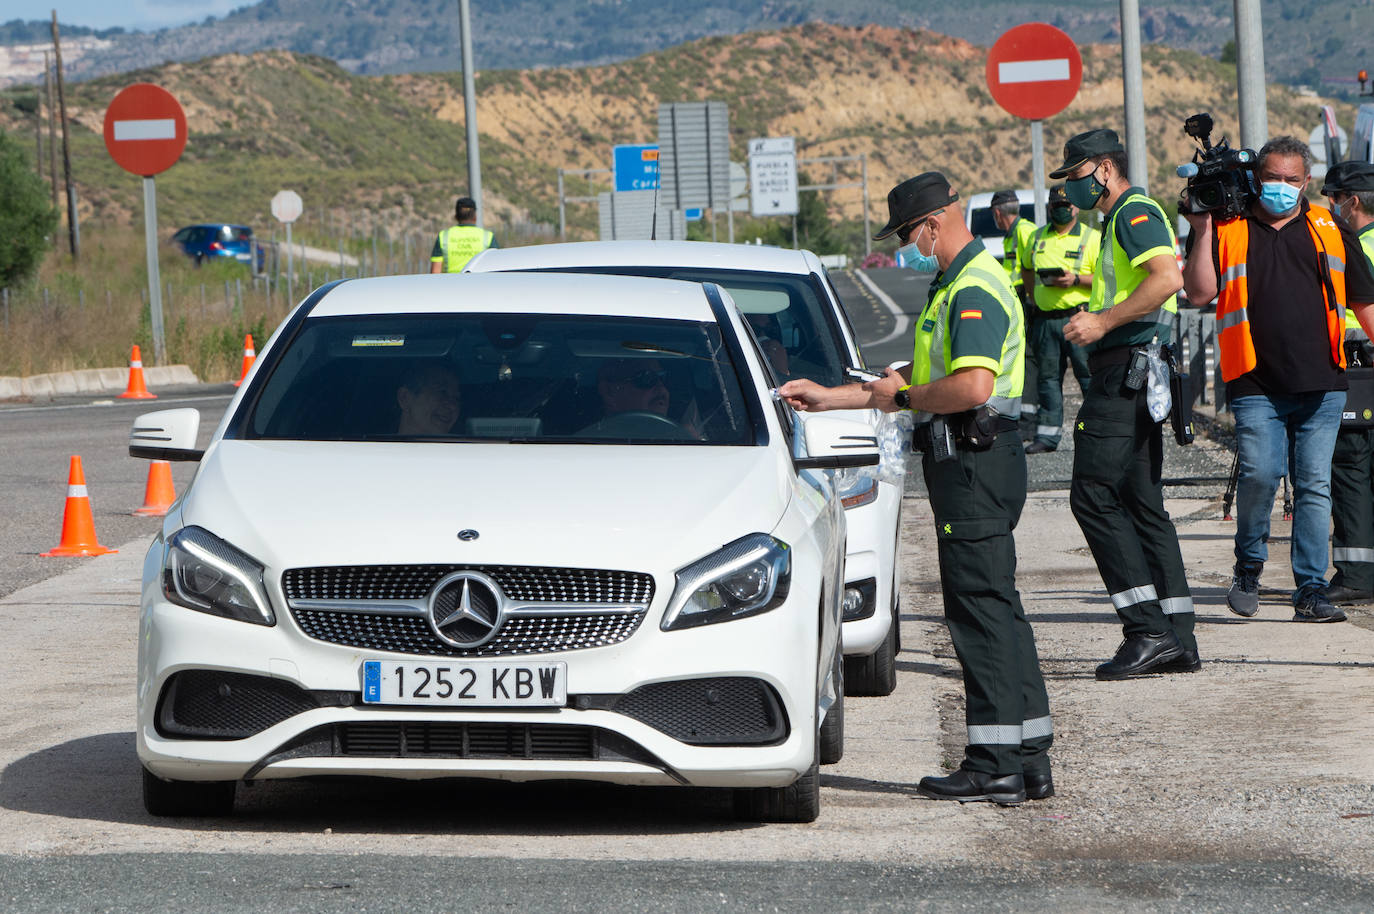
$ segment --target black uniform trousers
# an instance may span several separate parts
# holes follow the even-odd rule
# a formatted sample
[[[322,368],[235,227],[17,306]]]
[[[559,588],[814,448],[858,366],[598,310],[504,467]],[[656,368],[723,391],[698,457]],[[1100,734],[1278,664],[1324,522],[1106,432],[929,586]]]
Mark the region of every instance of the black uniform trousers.
[[[1331,481],[1332,517],[1333,521],[1332,556],[1337,572],[1331,582],[1331,586],[1342,586],[1366,592],[1374,591],[1374,429],[1342,428],[1338,434],[1333,455]]]
[[[1016,558],[1013,533],[1026,499],[1026,462],[1019,436],[1014,429],[999,433],[991,449],[980,453],[961,449],[955,459],[937,463],[927,450],[923,459],[923,471],[936,526],[945,617],[964,676],[968,740],[963,768],[988,774],[1041,773],[1050,771],[1049,749],[1053,738],[1046,690],[1040,670],[1032,629],[1026,618],[1014,581]]]
[[[1193,607],[1176,531],[1163,503],[1161,478],[1163,446],[1161,424],[1153,421],[1146,406],[1146,391],[1124,389],[1126,364],[1093,365],[1092,378],[1076,423],[1071,505],[1127,636],[1173,630],[1185,649],[1196,651]]]

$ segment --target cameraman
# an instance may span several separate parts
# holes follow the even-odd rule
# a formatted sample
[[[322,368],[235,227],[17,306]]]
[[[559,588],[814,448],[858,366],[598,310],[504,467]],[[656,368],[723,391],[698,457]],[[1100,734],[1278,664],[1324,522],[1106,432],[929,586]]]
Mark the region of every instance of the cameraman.
[[[1295,496],[1291,543],[1294,621],[1337,622],[1347,617],[1326,598],[1331,460],[1345,398],[1344,308],[1353,301],[1363,325],[1374,315],[1374,275],[1349,227],[1333,220],[1327,208],[1309,203],[1303,195],[1310,177],[1310,153],[1306,141],[1283,135],[1262,146],[1253,168],[1261,189],[1246,214],[1214,224],[1210,212],[1190,212],[1193,201],[1186,190],[1180,207],[1192,226],[1193,242],[1184,273],[1185,290],[1192,304],[1202,307],[1216,297],[1220,367],[1235,420],[1239,461],[1236,510],[1235,564],[1226,602],[1233,613],[1250,618],[1258,612],[1258,581],[1264,564],[1275,492],[1290,454]]]
[[[1374,602],[1374,429],[1342,427],[1337,435],[1332,464],[1332,559],[1337,571],[1325,593],[1332,604]],[[1321,193],[1330,198],[1334,215],[1345,220],[1357,234],[1365,258],[1374,264],[1374,164],[1345,162],[1330,167]],[[1345,344],[1348,363],[1372,364],[1369,337],[1360,325],[1353,308],[1346,309]]]

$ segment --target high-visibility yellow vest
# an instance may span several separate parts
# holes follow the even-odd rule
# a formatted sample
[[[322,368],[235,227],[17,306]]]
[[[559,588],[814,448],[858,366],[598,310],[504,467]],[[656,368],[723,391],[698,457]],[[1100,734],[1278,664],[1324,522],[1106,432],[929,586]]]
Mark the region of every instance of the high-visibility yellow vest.
[[[1345,333],[1346,339],[1357,339],[1362,340],[1368,338],[1353,309],[1347,308],[1345,312]],[[1365,257],[1374,268],[1374,223],[1371,223],[1359,231],[1358,235]]]
[[[1074,275],[1081,274],[1085,265],[1094,273],[1102,241],[1097,230],[1079,220],[1073,227],[1061,234],[1048,225],[1037,228],[1029,240],[1026,257],[1030,271],[1058,267]],[[1035,280],[1035,303],[1041,311],[1056,311],[1073,309],[1088,302],[1091,290],[1091,281],[1080,287],[1063,288],[1046,285],[1037,276]]]
[[[1008,317],[1009,324],[995,371],[993,393],[987,402],[1003,416],[1019,418],[1024,377],[1025,337],[1021,308],[1003,271],[999,270],[995,258],[984,249],[976,253],[951,282],[939,289],[929,300],[916,327],[911,376],[913,384],[925,384],[946,376],[952,370],[952,340],[949,333],[950,315],[949,303],[962,289],[981,288],[998,302]],[[932,418],[929,413],[917,413],[916,420],[918,424]]]
[[[1023,251],[1031,236],[1035,231],[1035,227],[1028,219],[1018,218],[1003,239],[1004,257],[1002,263],[1007,272],[1009,281],[1014,289],[1022,285],[1022,280],[1020,272],[1020,259]]]
[[[1098,312],[1118,304],[1130,295],[1149,274],[1143,265],[1136,267],[1116,239],[1116,219],[1127,204],[1137,202],[1145,204],[1167,229],[1171,242],[1170,249],[1161,249],[1161,253],[1175,254],[1174,233],[1163,211],[1155,201],[1142,193],[1136,192],[1129,194],[1115,207],[1103,231],[1098,265],[1088,303],[1088,311]],[[1159,308],[1125,325],[1115,328],[1095,344],[1085,347],[1090,350],[1149,343],[1157,335],[1161,342],[1168,342],[1172,332],[1172,315],[1178,314],[1176,299],[1171,294]]]
[[[1247,264],[1249,234],[1248,219],[1241,216],[1216,225],[1219,264],[1222,271],[1216,314],[1218,347],[1223,380],[1229,382],[1254,369],[1257,364],[1257,356],[1253,345],[1247,308],[1249,300]],[[1318,274],[1324,278],[1321,286],[1326,308],[1327,327],[1333,363],[1343,370],[1346,364],[1343,343],[1345,332],[1345,250],[1342,235],[1326,208],[1312,203],[1304,217],[1317,252]]]
[[[454,225],[444,231],[440,237],[440,246],[444,257],[445,272],[452,273],[461,272],[463,268],[472,257],[491,246],[494,239],[494,233],[473,225]]]

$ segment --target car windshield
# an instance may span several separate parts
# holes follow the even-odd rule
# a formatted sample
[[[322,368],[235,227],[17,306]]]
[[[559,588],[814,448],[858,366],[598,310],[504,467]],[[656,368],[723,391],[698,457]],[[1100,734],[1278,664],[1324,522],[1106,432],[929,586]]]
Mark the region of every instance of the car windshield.
[[[310,318],[273,363],[240,428],[242,437],[298,440],[575,442],[716,445],[753,444],[754,428],[734,362],[715,322],[546,314],[464,314]]]
[[[701,268],[638,266],[613,266],[578,271],[665,278],[718,284],[728,292],[753,329],[776,377],[781,381],[804,377],[826,386],[836,386],[846,383],[843,371],[848,362],[844,354],[842,338],[825,294],[815,276],[754,271]]]

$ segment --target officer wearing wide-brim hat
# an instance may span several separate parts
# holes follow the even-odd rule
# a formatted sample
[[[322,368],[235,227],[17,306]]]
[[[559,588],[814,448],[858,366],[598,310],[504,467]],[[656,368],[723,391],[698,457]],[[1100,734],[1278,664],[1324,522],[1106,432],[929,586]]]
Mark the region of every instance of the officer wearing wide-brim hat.
[[[1124,639],[1112,659],[1096,668],[1098,679],[1115,680],[1152,673],[1196,671],[1201,665],[1194,633],[1194,610],[1175,529],[1162,501],[1162,425],[1149,414],[1146,386],[1133,387],[1152,343],[1169,343],[1176,311],[1175,296],[1183,284],[1176,259],[1173,229],[1162,208],[1128,180],[1126,152],[1114,130],[1098,129],[1075,135],[1065,144],[1063,164],[1050,177],[1064,180],[1067,199],[1083,212],[1095,208],[1105,215],[1099,260],[1086,310],[1074,314],[1064,328],[1065,338],[1087,349],[1091,380],[1074,427],[1074,461],[1070,503],[1123,627]]]
[[[1025,346],[1022,312],[1002,268],[967,228],[955,194],[942,174],[929,171],[894,187],[888,196],[889,220],[874,238],[898,235],[898,262],[917,271],[936,273],[916,329],[912,364],[901,373],[889,369],[880,381],[827,388],[808,380],[792,380],[779,389],[784,399],[797,410],[860,409],[913,410],[916,420],[915,446],[923,452],[923,469],[935,520],[945,615],[965,680],[967,737],[963,763],[950,776],[922,778],[917,791],[930,798],[1012,804],[1053,795],[1048,749],[1052,742],[1051,719],[1032,632],[1015,587],[1015,527],[1026,499],[1026,463],[1017,428]]]
[[[1341,424],[1333,452],[1331,475],[1332,528],[1331,553],[1336,572],[1325,591],[1327,599],[1334,604],[1366,604],[1374,601],[1374,429]],[[1321,193],[1330,198],[1332,211],[1355,231],[1364,256],[1374,267],[1374,164],[1350,161],[1330,166]],[[1348,364],[1368,366],[1372,361],[1369,338],[1360,324],[1355,308],[1346,308],[1345,343]],[[1348,371],[1350,391],[1345,412],[1355,414],[1349,403],[1359,397],[1359,385],[1371,383],[1354,371]]]

